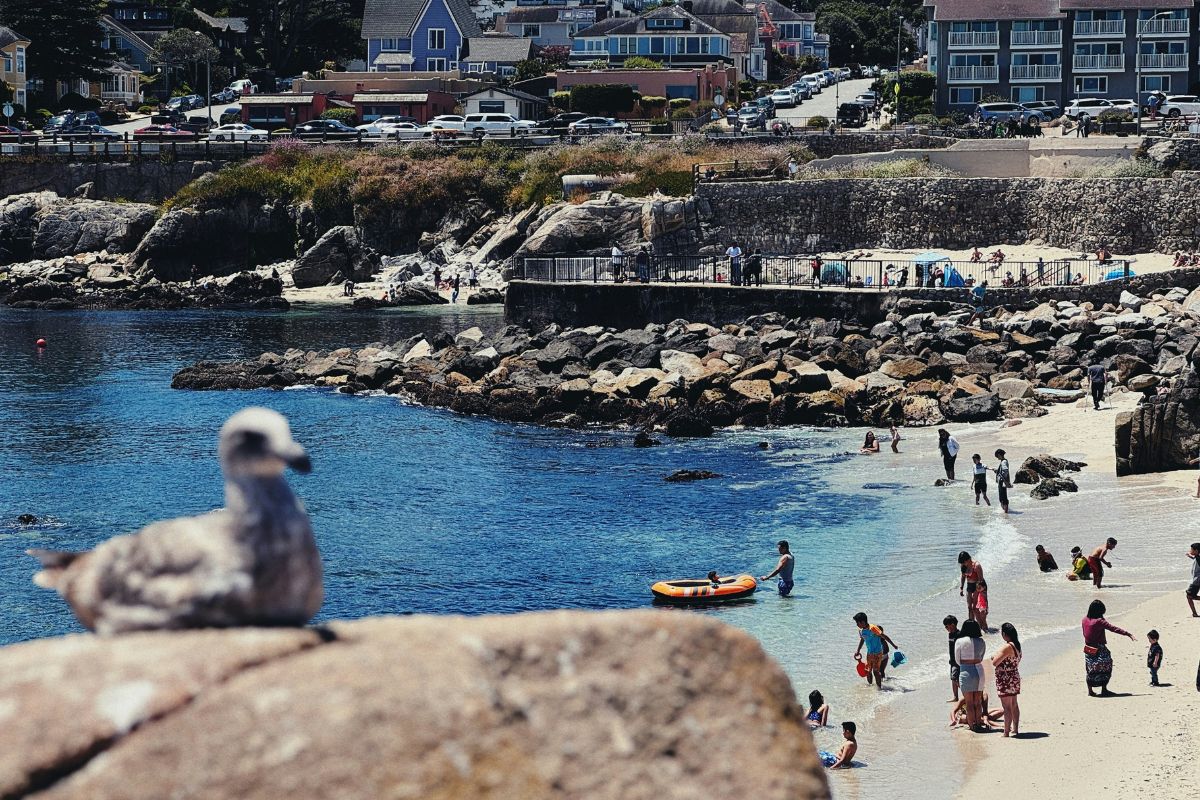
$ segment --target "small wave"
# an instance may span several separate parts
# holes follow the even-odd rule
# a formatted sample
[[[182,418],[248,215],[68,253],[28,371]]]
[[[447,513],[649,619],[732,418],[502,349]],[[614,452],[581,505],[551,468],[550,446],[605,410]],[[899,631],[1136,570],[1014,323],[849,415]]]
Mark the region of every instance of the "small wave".
[[[862,489],[867,490],[885,490],[898,491],[912,488],[910,485],[901,483],[867,483],[862,485]]]

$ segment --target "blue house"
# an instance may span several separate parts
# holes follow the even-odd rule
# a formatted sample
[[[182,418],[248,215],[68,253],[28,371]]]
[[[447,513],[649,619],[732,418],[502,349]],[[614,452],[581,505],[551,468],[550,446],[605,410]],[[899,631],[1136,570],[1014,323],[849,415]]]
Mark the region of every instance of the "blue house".
[[[101,47],[109,52],[114,59],[123,61],[138,68],[143,74],[150,74],[156,71],[157,58],[152,44],[141,35],[107,14],[100,17],[100,24],[103,35],[100,41]]]
[[[367,62],[369,71],[434,72],[458,71],[468,38],[481,36],[482,32],[467,0],[366,0],[361,36],[367,40]]]
[[[573,66],[585,66],[594,61],[603,61],[614,67],[620,66],[628,56],[641,56],[660,62],[665,66],[687,67],[724,66],[733,64],[730,36],[678,6],[663,6],[636,17],[608,18],[576,34],[569,63]]]

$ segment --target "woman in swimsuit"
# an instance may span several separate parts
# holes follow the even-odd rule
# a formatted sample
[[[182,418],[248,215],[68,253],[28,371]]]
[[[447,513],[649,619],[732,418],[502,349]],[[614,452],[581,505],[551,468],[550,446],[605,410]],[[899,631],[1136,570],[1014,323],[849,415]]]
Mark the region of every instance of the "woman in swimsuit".
[[[819,690],[810,692],[809,698],[810,710],[806,718],[809,726],[814,729],[826,726],[830,710]]]
[[[880,446],[875,434],[871,431],[867,431],[862,448],[860,449],[860,453],[865,454],[880,453]]]
[[[1000,698],[1004,712],[1004,737],[1015,736],[1019,734],[1020,713],[1018,703],[1018,696],[1020,692],[1020,676],[1018,667],[1022,656],[1022,651],[1017,630],[1011,623],[1006,622],[1001,625],[1001,634],[1005,643],[992,658],[997,692]]]
[[[957,556],[961,574],[960,581],[960,598],[965,595],[968,611],[968,619],[975,620],[977,608],[977,595],[978,582],[982,580],[983,575],[981,566],[973,560],[968,552],[963,551]]]

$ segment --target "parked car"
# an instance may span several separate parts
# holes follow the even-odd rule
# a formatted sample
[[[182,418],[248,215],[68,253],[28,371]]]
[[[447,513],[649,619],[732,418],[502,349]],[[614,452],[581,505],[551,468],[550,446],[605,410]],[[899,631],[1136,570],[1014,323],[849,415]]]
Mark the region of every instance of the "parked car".
[[[772,119],[776,116],[774,104],[769,97],[760,97],[755,102],[755,103],[767,119]]]
[[[810,85],[802,80],[798,80],[789,87],[796,93],[799,101],[811,99],[813,91]]]
[[[228,88],[236,92],[239,97],[257,93],[258,89],[256,85],[248,79],[241,79],[232,81]]]
[[[1160,106],[1158,113],[1170,117],[1189,116],[1200,114],[1200,97],[1193,95],[1172,95],[1167,97]]]
[[[863,106],[868,109],[872,109],[876,104],[876,96],[874,92],[869,91],[857,95],[852,102],[857,105]]]
[[[66,110],[60,114],[50,118],[43,127],[43,133],[48,134],[82,125],[100,125],[99,116],[93,111],[77,112]]]
[[[36,141],[39,137],[38,133],[31,131],[25,131],[15,127],[10,126],[0,125],[0,142],[7,143],[23,143]]]
[[[235,100],[239,99],[240,95],[230,88],[225,88],[213,94],[210,99],[211,103],[216,104],[233,102]]]
[[[222,124],[209,132],[209,138],[215,141],[266,141],[269,137],[268,132],[240,122]]]
[[[554,116],[548,119],[537,122],[533,127],[537,130],[541,131],[562,132],[567,130],[571,124],[587,118],[589,115],[582,112],[566,112]]]
[[[839,105],[836,116],[838,125],[849,127],[862,127],[866,124],[867,118],[867,109],[861,105],[853,102],[844,102]]]
[[[983,122],[1019,120],[1024,116],[1025,120],[1043,122],[1047,119],[1041,112],[1027,109],[1022,104],[1008,102],[978,104],[975,113],[976,119]]]
[[[802,76],[800,80],[808,84],[813,94],[820,94],[822,89],[826,84],[824,76],[814,73],[808,75]]]
[[[531,132],[535,123],[529,120],[520,120],[509,114],[501,113],[482,113],[480,114],[467,114],[463,120],[463,130],[473,135],[496,133],[527,133]]]
[[[629,131],[628,123],[609,118],[590,116],[571,123],[568,128],[568,132],[573,135],[612,133],[623,134]]]
[[[56,133],[57,137],[61,139],[99,141],[118,141],[123,138],[121,134],[98,125],[78,125]]]
[[[400,140],[403,139],[417,139],[431,136],[431,130],[414,122],[400,122],[384,126],[383,138]]]
[[[300,138],[347,139],[356,139],[360,137],[360,132],[338,120],[318,119],[296,126],[292,132],[293,136]]]
[[[1102,98],[1076,98],[1069,103],[1064,110],[1065,116],[1072,120],[1078,120],[1096,117],[1105,110],[1109,110],[1114,106],[1110,101]]]
[[[792,108],[796,107],[798,98],[794,90],[787,88],[781,88],[772,92],[770,96],[770,100],[776,108]]]
[[[1048,119],[1054,119],[1062,115],[1061,107],[1055,101],[1042,100],[1040,101],[1029,101],[1021,104],[1027,109],[1041,113]]]
[[[199,135],[191,131],[182,130],[172,125],[153,125],[153,124],[133,131],[133,137],[138,138],[163,139],[197,139]]]
[[[169,99],[165,105],[166,110],[185,112],[189,110],[205,107],[206,103],[199,95],[186,95]]]
[[[462,132],[465,128],[465,118],[461,115],[440,115],[436,116],[427,123],[427,127],[436,130],[452,130]]]
[[[827,85],[832,85],[838,83],[840,79],[839,73],[832,69],[827,69],[820,72],[827,80]]]
[[[747,128],[761,128],[765,129],[767,118],[762,111],[757,105],[749,105],[740,108],[737,115],[740,122]]]

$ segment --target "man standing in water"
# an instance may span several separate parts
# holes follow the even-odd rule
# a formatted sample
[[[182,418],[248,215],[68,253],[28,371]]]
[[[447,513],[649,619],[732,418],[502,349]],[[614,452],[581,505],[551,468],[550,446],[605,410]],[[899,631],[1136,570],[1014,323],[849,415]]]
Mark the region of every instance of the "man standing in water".
[[[760,579],[763,583],[777,575],[779,575],[778,592],[781,597],[787,597],[794,587],[793,574],[795,560],[794,555],[790,553],[789,541],[780,540],[777,545],[780,558],[774,570]]]
[[[1094,587],[1100,590],[1104,573],[1103,567],[1112,567],[1111,563],[1106,560],[1105,556],[1117,546],[1117,540],[1111,537],[1107,539],[1105,544],[1096,548],[1087,560],[1092,573]]]

